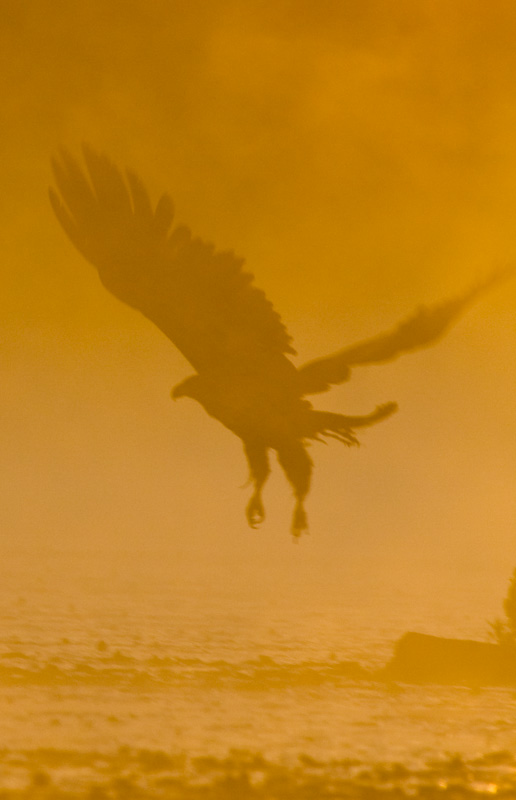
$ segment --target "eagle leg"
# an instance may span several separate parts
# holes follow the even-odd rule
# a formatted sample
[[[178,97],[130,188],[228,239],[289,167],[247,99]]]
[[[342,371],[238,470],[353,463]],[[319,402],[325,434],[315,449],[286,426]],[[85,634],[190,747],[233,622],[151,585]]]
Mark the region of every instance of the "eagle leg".
[[[261,442],[246,440],[244,443],[244,451],[248,461],[250,472],[250,480],[254,483],[255,490],[246,508],[246,515],[248,523],[251,528],[255,528],[261,524],[265,518],[265,512],[261,497],[262,488],[265,483],[270,472],[267,449]]]
[[[297,539],[308,530],[307,516],[303,503],[309,490],[313,463],[301,441],[294,440],[278,448],[278,460],[294,490],[294,494],[297,501],[293,514],[291,530],[293,536]]]

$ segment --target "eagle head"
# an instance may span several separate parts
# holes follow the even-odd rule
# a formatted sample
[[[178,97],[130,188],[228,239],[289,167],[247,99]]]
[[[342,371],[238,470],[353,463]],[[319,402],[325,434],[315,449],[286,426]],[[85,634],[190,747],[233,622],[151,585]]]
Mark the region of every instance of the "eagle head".
[[[171,395],[172,399],[176,400],[182,397],[190,397],[195,399],[199,399],[199,391],[200,387],[199,385],[200,379],[198,375],[191,375],[172,389]]]

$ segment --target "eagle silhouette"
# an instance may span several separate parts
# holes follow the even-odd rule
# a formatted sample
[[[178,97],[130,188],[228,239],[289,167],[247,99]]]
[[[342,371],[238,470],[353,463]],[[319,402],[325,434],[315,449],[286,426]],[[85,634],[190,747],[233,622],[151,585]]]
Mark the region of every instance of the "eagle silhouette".
[[[390,331],[297,368],[288,357],[296,354],[284,325],[263,292],[253,285],[253,275],[243,269],[244,261],[232,252],[217,252],[213,245],[191,235],[187,226],[173,226],[174,211],[171,199],[164,193],[154,208],[142,181],[131,171],[122,172],[105,156],[84,145],[84,167],[64,150],[51,162],[58,192],[50,188],[50,198],[55,214],[73,244],[98,271],[101,282],[115,296],[146,316],[173,342],[197,372],[172,389],[172,398],[187,397],[196,399],[209,414],[242,439],[254,489],[246,510],[248,523],[254,529],[265,517],[261,494],[269,472],[268,450],[274,450],[296,497],[291,529],[295,538],[308,529],[304,501],[309,490],[313,463],[306,449],[307,442],[331,437],[349,446],[358,444],[354,430],[382,421],[398,409],[392,401],[361,417],[315,410],[305,396],[327,391],[331,386],[349,380],[352,367],[384,363],[398,356],[435,343],[468,305],[514,270],[501,269],[460,295],[440,304],[422,308]]]

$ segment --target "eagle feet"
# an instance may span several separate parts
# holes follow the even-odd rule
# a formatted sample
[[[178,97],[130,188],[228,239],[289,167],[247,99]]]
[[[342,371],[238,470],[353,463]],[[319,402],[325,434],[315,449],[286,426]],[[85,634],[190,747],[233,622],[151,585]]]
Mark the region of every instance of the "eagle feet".
[[[302,504],[298,503],[295,508],[292,520],[291,532],[295,540],[298,539],[303,533],[308,532],[307,514]]]
[[[260,494],[254,494],[251,498],[246,509],[246,515],[248,523],[251,528],[255,529],[265,520],[265,512]]]

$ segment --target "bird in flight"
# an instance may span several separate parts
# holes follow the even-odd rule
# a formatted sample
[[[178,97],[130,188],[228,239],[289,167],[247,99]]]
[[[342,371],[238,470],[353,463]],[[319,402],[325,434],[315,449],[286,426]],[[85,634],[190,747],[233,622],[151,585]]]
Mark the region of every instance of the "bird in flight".
[[[50,201],[61,226],[80,253],[97,269],[102,283],[115,296],[147,317],[173,342],[196,371],[172,389],[172,398],[189,397],[197,400],[209,414],[242,439],[254,489],[245,511],[249,525],[254,528],[265,519],[261,492],[270,471],[268,453],[273,449],[294,491],[295,501],[291,532],[296,538],[308,529],[304,502],[309,490],[313,464],[306,446],[312,440],[335,439],[348,446],[358,445],[355,430],[382,421],[398,409],[391,401],[360,417],[315,410],[306,396],[324,392],[350,378],[352,367],[385,363],[404,353],[434,344],[472,301],[515,271],[512,267],[497,271],[459,296],[439,304],[423,307],[389,331],[298,367],[289,358],[296,354],[284,325],[263,291],[253,286],[253,275],[244,270],[244,261],[232,252],[218,252],[213,245],[193,236],[187,226],[173,225],[174,213],[172,200],[164,193],[154,207],[142,182],[132,171],[122,172],[105,156],[84,145],[83,165],[63,150],[52,163],[57,190],[50,188]]]

